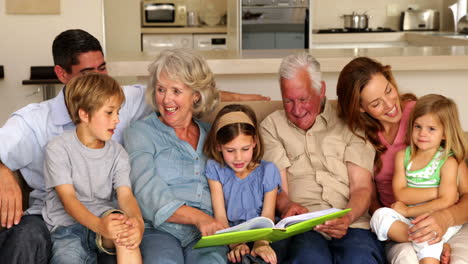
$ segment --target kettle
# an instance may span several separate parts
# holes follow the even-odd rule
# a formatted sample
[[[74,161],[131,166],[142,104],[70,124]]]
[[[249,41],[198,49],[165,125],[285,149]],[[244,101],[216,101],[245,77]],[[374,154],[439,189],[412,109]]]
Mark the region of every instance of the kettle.
[[[458,23],[462,17],[466,15],[467,13],[467,0],[458,0],[457,3],[450,5],[449,7],[451,10],[453,15],[454,21],[454,31],[457,32],[458,28]]]

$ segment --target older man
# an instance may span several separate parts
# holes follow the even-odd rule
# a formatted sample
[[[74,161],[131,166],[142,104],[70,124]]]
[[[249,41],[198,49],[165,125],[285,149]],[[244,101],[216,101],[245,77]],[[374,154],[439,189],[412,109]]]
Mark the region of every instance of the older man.
[[[383,248],[369,229],[369,216],[368,212],[372,182],[372,174],[374,151],[371,145],[349,131],[346,126],[337,116],[334,104],[326,100],[325,95],[326,86],[321,78],[320,65],[310,54],[303,53],[286,57],[280,67],[280,85],[284,108],[269,115],[261,124],[261,131],[265,145],[265,159],[274,162],[281,171],[285,191],[278,196],[277,208],[284,216],[329,208],[352,208],[351,212],[341,218],[329,221],[308,232],[295,236],[289,241],[286,258],[296,263],[308,263],[312,260],[316,263],[384,263]]]

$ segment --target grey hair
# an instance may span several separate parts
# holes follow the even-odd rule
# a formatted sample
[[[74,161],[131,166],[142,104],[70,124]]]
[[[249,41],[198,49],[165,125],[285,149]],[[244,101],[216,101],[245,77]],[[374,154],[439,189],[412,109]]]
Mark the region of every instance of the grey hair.
[[[286,57],[282,60],[279,71],[280,78],[291,79],[295,77],[298,70],[303,69],[307,70],[312,83],[313,88],[319,93],[321,92],[322,84],[322,74],[320,68],[320,63],[311,55],[305,52],[293,54]]]
[[[200,94],[200,99],[192,105],[192,110],[193,116],[200,119],[204,114],[213,110],[219,101],[219,95],[214,78],[214,75],[207,64],[204,58],[190,50],[184,49],[168,49],[162,51],[148,67],[149,73],[149,80],[146,92],[146,101],[152,106],[154,110],[158,109],[157,103],[155,97],[156,87],[162,74],[165,78],[182,82],[186,86],[192,89],[194,93]]]

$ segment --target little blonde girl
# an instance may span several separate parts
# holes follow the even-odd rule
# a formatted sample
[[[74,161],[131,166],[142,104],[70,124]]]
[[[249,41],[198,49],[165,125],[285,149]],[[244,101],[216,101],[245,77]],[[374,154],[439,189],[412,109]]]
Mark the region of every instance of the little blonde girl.
[[[233,226],[258,216],[267,217],[274,221],[276,195],[281,182],[279,170],[273,163],[262,161],[263,150],[262,143],[257,127],[257,121],[254,111],[247,106],[236,104],[224,106],[217,115],[204,147],[205,154],[209,159],[206,166],[206,174],[210,188],[215,218],[226,225]],[[230,245],[231,250],[228,254],[229,261],[235,263],[240,262],[243,257],[258,256],[268,263],[277,263],[276,254],[267,241],[255,241],[251,249],[246,243]]]
[[[432,94],[421,97],[417,102],[409,121],[407,137],[411,145],[397,153],[395,164],[395,171],[393,181],[393,190],[397,201],[389,208],[381,208],[375,212],[371,220],[371,225],[379,240],[383,241],[390,239],[396,242],[408,242],[408,229],[411,225],[411,219],[425,213],[445,209],[455,204],[458,199],[457,184],[457,171],[459,163],[464,161],[465,155],[465,145],[456,105],[452,100],[440,95]],[[430,245],[426,242],[422,243],[412,243],[417,255],[420,263],[439,263],[444,243],[459,230],[461,226],[455,226],[448,229],[440,242]],[[434,232],[434,239],[440,235]]]

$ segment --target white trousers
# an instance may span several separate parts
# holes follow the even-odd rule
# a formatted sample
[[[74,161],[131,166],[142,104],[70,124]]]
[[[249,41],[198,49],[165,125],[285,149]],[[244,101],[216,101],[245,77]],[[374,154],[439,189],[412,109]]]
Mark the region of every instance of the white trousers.
[[[385,208],[381,208],[374,212],[370,223],[372,230],[376,233],[377,237],[380,241],[388,241],[388,232],[392,224],[396,221],[400,221],[406,224],[410,227],[412,226],[411,219],[404,217],[393,209],[384,207]],[[443,244],[447,242],[451,237],[459,231],[462,226],[455,226],[449,228],[442,238],[441,242],[431,245],[426,242],[418,243],[412,243],[413,248],[416,253],[417,259],[419,260],[430,257],[440,260],[440,256],[442,252],[443,248]]]

